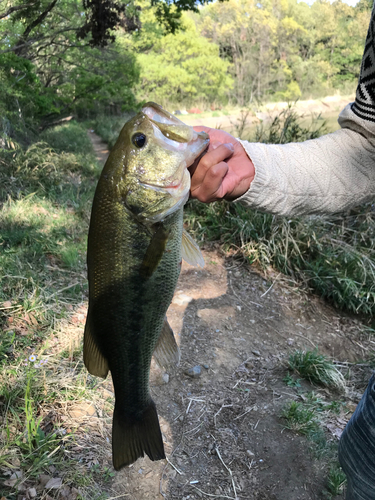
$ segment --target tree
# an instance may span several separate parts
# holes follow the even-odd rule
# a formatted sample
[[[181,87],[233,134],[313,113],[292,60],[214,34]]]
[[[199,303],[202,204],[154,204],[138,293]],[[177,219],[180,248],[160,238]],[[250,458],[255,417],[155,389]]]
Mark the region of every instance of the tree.
[[[35,0],[24,3],[20,0],[16,4],[6,5],[0,16],[0,77],[2,84],[0,92],[0,106],[7,130],[12,123],[13,130],[18,132],[45,127],[54,122],[58,116],[90,108],[104,102],[107,106],[134,107],[135,100],[132,90],[138,77],[138,71],[134,55],[119,48],[115,42],[115,32],[110,31],[121,15],[121,23],[127,20],[123,7],[116,9],[113,2],[103,2],[104,13],[109,9],[113,9],[113,14],[102,25],[94,22],[98,17],[97,2],[87,2],[83,7],[79,0]]]
[[[185,16],[181,28],[178,33],[161,36],[154,41],[153,46],[137,58],[140,65],[140,82],[137,89],[138,96],[142,99],[153,99],[160,102],[173,101],[177,103],[182,101],[187,102],[201,99],[211,102],[222,99],[231,87],[233,82],[228,73],[229,63],[219,57],[219,46],[198,35],[194,23]]]

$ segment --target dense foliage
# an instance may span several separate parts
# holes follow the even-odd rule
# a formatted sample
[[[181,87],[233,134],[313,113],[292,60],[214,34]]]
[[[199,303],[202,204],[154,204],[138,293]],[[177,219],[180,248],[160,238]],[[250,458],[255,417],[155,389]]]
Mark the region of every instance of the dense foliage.
[[[370,16],[370,2],[362,0],[354,8],[341,1],[330,2],[325,0],[315,1],[312,5],[294,0],[266,0],[260,3],[256,0],[229,0],[224,3],[214,3],[202,9],[201,16],[195,18],[201,32],[205,37],[219,45],[222,56],[231,62],[231,70],[235,83],[230,95],[232,99],[243,105],[256,98],[263,99],[268,96],[278,99],[295,99],[301,96],[314,94],[318,96],[335,88],[339,88],[353,92],[359,73],[361,59]]]
[[[136,108],[137,101],[153,99],[163,103],[191,105],[195,103],[206,104],[231,102],[246,105],[258,99],[295,99],[301,96],[320,96],[336,89],[352,93],[357,80],[371,7],[369,0],[361,0],[354,8],[340,1],[317,0],[312,5],[294,0],[266,0],[261,3],[251,0],[228,0],[203,6],[198,10],[196,4],[190,0],[167,2],[163,0],[27,0],[5,1],[0,8],[0,136],[29,136],[74,112],[79,118],[101,113],[112,114]],[[189,8],[196,10],[183,15],[182,11]]]

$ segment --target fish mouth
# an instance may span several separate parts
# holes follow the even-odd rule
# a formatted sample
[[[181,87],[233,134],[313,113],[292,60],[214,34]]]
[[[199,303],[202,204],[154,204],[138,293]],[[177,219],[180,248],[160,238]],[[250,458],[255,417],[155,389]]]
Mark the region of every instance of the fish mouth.
[[[140,182],[141,185],[159,192],[167,193],[175,197],[176,196],[180,195],[184,184],[186,168],[184,167],[181,177],[177,179],[172,180],[169,184],[159,184],[151,182],[146,181]]]

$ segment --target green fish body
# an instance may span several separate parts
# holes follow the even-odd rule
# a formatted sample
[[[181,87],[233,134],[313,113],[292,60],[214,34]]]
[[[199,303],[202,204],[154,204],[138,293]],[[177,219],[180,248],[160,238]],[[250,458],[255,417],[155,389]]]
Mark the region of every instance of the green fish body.
[[[190,178],[187,168],[207,147],[208,135],[198,134],[154,103],[147,103],[137,115],[124,126],[102,172],[94,197],[88,243],[89,306],[84,338],[84,361],[88,371],[94,375],[105,377],[111,371],[116,397],[113,421],[112,450],[115,470],[130,464],[146,453],[153,461],[165,458],[163,444],[156,409],[149,392],[149,375],[151,358],[155,350],[156,359],[164,365],[171,361],[179,362],[178,348],[165,316],[173,296],[180,270],[183,242],[188,261],[200,261],[194,243],[183,231],[183,209],[190,187]]]

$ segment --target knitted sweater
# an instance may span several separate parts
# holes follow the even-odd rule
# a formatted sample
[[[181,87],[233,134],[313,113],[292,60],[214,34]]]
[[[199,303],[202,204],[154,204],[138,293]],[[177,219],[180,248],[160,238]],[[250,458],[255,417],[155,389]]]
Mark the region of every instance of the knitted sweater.
[[[280,215],[327,214],[345,210],[353,206],[375,198],[375,8],[374,6],[369,26],[355,101],[344,108],[339,117],[340,130],[313,140],[282,145],[272,145],[240,141],[255,166],[255,177],[248,191],[236,201],[250,207]]]

